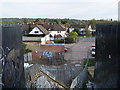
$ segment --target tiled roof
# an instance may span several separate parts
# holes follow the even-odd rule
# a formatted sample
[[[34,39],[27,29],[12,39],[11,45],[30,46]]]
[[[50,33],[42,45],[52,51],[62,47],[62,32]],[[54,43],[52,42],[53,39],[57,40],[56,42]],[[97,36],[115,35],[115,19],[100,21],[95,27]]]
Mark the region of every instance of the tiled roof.
[[[57,24],[49,24],[45,23],[44,25],[43,23],[43,27],[47,29],[49,31],[65,31],[65,30],[61,25]]]
[[[60,25],[61,24],[49,23],[44,23],[36,25],[34,24],[26,24],[22,25],[22,29],[23,35],[28,35],[28,34],[33,28],[38,27],[40,30],[41,28],[41,30],[44,34],[48,34],[49,31],[65,31],[67,30]]]
[[[31,29],[35,29],[33,28],[38,27],[43,33],[47,35],[48,34],[50,33],[41,25],[29,25],[25,24],[27,25],[22,25],[22,29],[23,35],[28,35],[29,32],[33,30]]]
[[[47,35],[48,34],[50,33],[41,25],[37,25],[37,26],[43,33]]]

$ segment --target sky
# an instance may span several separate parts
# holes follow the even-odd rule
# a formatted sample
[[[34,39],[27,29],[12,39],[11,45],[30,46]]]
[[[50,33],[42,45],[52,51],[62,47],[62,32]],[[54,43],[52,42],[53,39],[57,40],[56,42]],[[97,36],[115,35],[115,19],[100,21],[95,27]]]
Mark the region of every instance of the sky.
[[[64,18],[77,19],[82,20],[99,19],[110,19],[117,20],[118,18],[118,4],[119,0],[22,0],[0,0],[0,18]]]

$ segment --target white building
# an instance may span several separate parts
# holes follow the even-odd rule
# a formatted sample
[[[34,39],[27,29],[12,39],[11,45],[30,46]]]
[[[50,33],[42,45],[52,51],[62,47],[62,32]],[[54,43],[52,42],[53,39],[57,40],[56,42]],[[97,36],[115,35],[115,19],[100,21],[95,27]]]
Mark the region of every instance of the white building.
[[[49,38],[50,33],[41,25],[36,25],[32,27],[32,24],[31,27],[29,27],[28,31],[25,32],[28,32],[27,35],[23,35],[23,41],[26,42],[39,42],[44,43],[48,40],[50,40],[50,36]]]

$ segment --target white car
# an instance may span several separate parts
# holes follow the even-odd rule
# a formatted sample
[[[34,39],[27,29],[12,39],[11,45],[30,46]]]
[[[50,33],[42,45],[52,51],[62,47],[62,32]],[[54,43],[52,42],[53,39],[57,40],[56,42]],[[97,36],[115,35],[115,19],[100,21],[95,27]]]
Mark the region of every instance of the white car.
[[[94,56],[95,56],[95,47],[91,47],[91,55]]]
[[[91,55],[94,56],[95,56],[95,47],[96,49],[95,44],[92,44],[91,48],[90,52],[91,50]]]

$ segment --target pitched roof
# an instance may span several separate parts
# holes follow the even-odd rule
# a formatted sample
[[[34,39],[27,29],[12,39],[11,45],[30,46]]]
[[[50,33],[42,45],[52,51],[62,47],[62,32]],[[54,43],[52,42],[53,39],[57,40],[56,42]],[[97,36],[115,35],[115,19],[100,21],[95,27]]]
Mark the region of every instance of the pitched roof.
[[[71,27],[76,29],[79,28],[85,28],[85,25],[83,24],[71,24]]]
[[[36,25],[33,25],[25,24],[20,27],[22,27],[22,31],[23,35],[28,35],[29,32],[34,28],[35,28]]]
[[[47,35],[48,34],[50,33],[41,25],[37,25],[37,26],[43,33]]]
[[[50,33],[41,25],[30,25],[24,24],[26,25],[22,25],[22,29],[23,35],[28,35],[31,30],[32,32],[32,28],[33,29],[36,27],[38,27],[43,33],[47,35],[48,34]]]
[[[53,24],[49,23],[51,24],[45,23],[46,24],[41,25],[49,31],[65,31],[65,30],[61,25],[57,24]]]
[[[57,24],[53,23],[55,24],[51,23],[44,23],[36,25],[34,24],[26,24],[22,25],[22,29],[23,35],[28,35],[30,31],[32,31],[33,28],[38,27],[44,34],[48,34],[50,30],[51,31],[65,31],[67,30],[60,25],[61,24]]]

